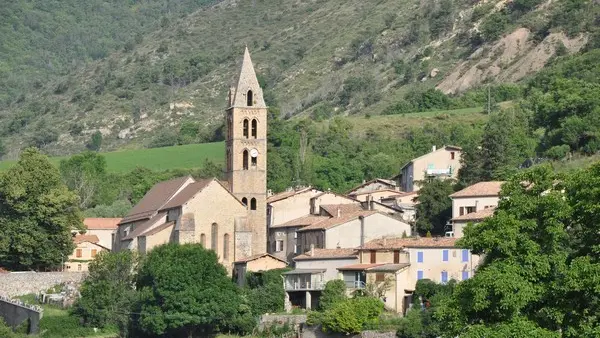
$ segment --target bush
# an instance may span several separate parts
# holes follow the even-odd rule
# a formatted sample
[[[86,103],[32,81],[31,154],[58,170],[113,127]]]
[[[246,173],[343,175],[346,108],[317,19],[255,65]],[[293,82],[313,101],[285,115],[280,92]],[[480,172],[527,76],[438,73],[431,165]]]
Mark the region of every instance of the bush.
[[[508,19],[506,15],[501,12],[497,12],[492,14],[483,21],[481,25],[481,31],[483,39],[487,42],[491,42],[497,40],[505,30],[508,24]]]
[[[346,286],[344,281],[339,279],[335,279],[327,282],[321,296],[320,301],[320,309],[325,310],[332,308],[336,304],[347,299],[346,292]]]
[[[405,100],[400,100],[385,109],[383,112],[384,115],[388,115],[403,114],[407,113],[416,112],[416,109],[412,106],[413,105]]]
[[[378,320],[379,316],[383,313],[384,305],[382,301],[378,299],[369,297],[357,297],[336,303],[332,308],[323,313],[322,324],[323,331],[328,332],[334,332],[348,334],[359,333],[368,325],[372,325]]]
[[[566,156],[570,151],[570,147],[567,145],[562,145],[554,146],[547,150],[546,152],[546,156],[550,158],[555,160],[559,160],[565,158]]]

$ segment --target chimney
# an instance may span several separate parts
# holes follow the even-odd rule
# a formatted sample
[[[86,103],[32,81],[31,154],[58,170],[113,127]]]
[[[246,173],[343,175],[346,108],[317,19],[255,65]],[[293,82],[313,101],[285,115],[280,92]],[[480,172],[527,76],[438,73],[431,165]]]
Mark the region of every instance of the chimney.
[[[368,210],[373,210],[374,200],[372,195],[369,195],[369,199]]]
[[[387,238],[385,237],[383,237],[383,247],[385,248],[387,245]]]
[[[340,218],[341,216],[341,210],[338,206],[337,213],[337,217]]]
[[[365,241],[365,225],[364,216],[359,216],[360,224],[360,246],[361,248],[364,247]]]
[[[312,257],[313,255],[314,257],[314,244],[311,244],[310,246],[310,250],[308,254],[308,255]]]
[[[436,145],[433,145],[432,148],[432,152],[435,152],[436,150]]]

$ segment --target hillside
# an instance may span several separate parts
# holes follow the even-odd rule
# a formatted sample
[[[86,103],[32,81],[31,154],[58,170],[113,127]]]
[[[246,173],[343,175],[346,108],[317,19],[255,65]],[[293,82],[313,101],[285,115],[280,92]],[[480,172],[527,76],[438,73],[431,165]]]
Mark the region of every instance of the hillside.
[[[317,1],[297,0],[260,1],[254,0],[228,0],[161,23],[157,30],[145,34],[139,43],[112,52],[105,57],[75,68],[63,76],[52,76],[7,101],[0,109],[0,139],[4,142],[5,159],[14,159],[23,147],[34,144],[53,156],[82,151],[93,133],[100,132],[103,137],[102,150],[221,140],[221,119],[227,88],[234,77],[244,44],[249,45],[270,106],[279,108],[284,116],[309,116],[356,115],[373,116],[386,111],[409,93],[437,86],[448,94],[485,84],[516,81],[538,70],[556,53],[564,54],[577,51],[588,42],[589,28],[586,7],[592,4],[584,1],[570,12],[563,9],[564,3],[519,0],[507,5],[505,1],[474,3],[464,0],[441,0],[428,2],[380,0],[376,1],[344,0]],[[556,16],[556,12],[576,15],[582,11],[586,14],[577,21]],[[510,69],[510,76],[496,77],[504,69]],[[183,138],[181,129],[187,130]]]

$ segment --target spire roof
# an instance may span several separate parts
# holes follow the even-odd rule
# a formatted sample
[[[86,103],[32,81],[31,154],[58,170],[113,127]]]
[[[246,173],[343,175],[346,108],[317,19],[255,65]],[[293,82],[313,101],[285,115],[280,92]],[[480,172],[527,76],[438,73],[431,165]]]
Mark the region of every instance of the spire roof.
[[[252,91],[253,101],[253,107],[257,107],[262,108],[266,107],[263,97],[263,93],[258,82],[248,48],[246,46],[241,69],[235,89],[235,94],[232,106],[237,107],[248,107],[247,97],[248,91]]]

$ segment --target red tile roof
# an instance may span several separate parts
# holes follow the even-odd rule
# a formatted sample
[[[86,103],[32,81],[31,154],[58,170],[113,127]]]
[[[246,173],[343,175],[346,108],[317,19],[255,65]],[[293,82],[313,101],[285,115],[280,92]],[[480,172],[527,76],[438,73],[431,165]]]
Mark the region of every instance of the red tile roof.
[[[300,229],[298,230],[299,232],[313,230],[326,230],[331,228],[348,222],[356,219],[360,217],[360,216],[367,217],[374,214],[379,213],[376,211],[372,211],[360,210],[362,211],[357,211],[344,214],[343,211],[339,217],[335,216],[328,219]]]
[[[118,225],[122,218],[85,218],[83,222],[88,230],[113,230],[118,228]]]
[[[499,195],[503,181],[490,181],[488,182],[480,182],[472,185],[450,195],[451,198],[462,197],[474,197],[495,196],[499,196]]]
[[[354,264],[341,267],[337,268],[337,270],[364,270],[384,265],[387,263],[372,263],[370,264]]]
[[[491,207],[479,211],[470,213],[453,218],[452,221],[473,221],[482,220],[493,215],[495,210],[495,207]]]
[[[76,245],[77,244],[84,242],[88,242],[93,243],[95,244],[99,242],[99,238],[95,235],[87,235],[83,234],[85,235],[75,235],[77,236],[73,237],[73,241]]]
[[[414,248],[432,248],[455,247],[456,238],[450,237],[424,237],[402,238],[394,237],[392,238],[384,238],[373,240],[365,244],[363,250],[391,249]]]
[[[289,221],[281,224],[271,226],[271,228],[276,228],[297,227],[303,227],[318,223],[319,222],[326,220],[330,218],[329,216],[309,215],[307,215],[302,217],[295,219]]]
[[[311,256],[309,252],[295,257],[294,260],[306,260],[329,259],[354,258],[358,257],[358,251],[355,249],[342,248],[338,249],[314,249],[314,252]]]
[[[338,209],[341,214],[342,215],[360,211],[364,210],[361,205],[360,203],[352,203],[348,204],[336,204],[324,205],[320,205],[320,208],[330,215],[330,216],[337,217],[338,215]]]

